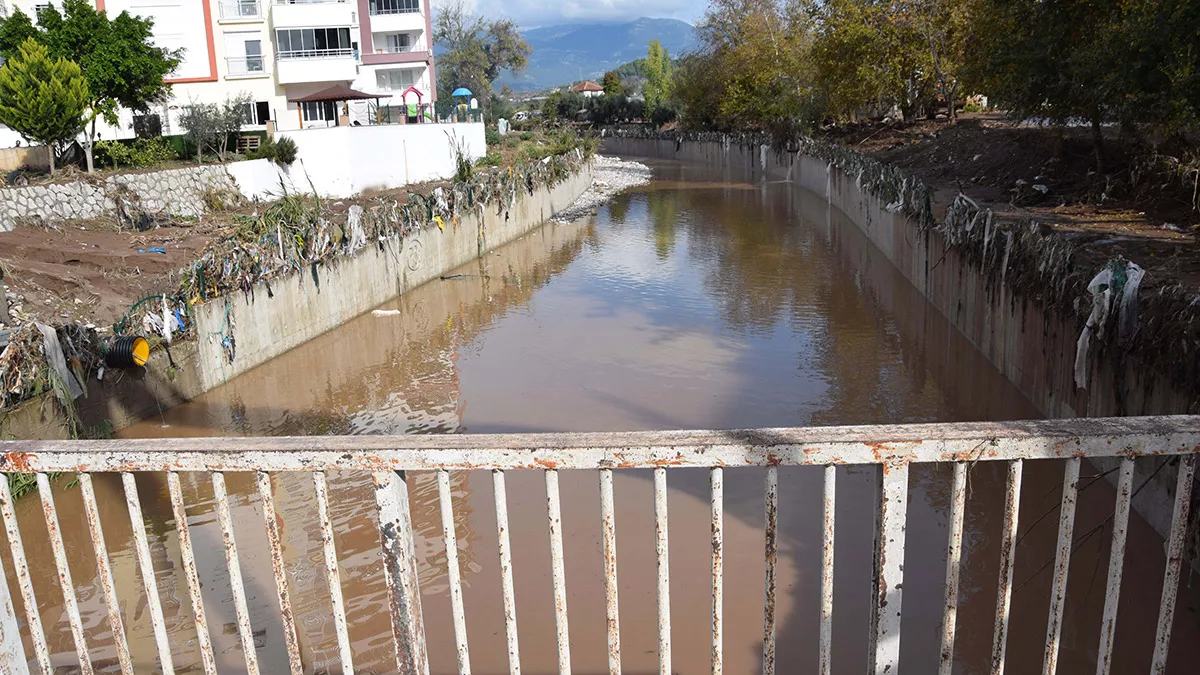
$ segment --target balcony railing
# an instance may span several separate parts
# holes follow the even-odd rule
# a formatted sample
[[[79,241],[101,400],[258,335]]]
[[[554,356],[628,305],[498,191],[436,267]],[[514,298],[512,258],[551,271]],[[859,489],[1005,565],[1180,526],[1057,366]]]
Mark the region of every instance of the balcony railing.
[[[1170,643],[1200,438],[1200,416],[861,427],[566,434],[177,439],[0,442],[0,471],[36,475],[46,526],[24,532],[31,537],[48,536],[78,661],[92,662],[79,609],[49,476],[53,472],[77,473],[117,655],[125,672],[132,672],[122,612],[133,612],[144,592],[162,671],[172,671],[172,652],[156,579],[167,572],[154,568],[135,472],[164,472],[183,562],[178,569],[190,596],[199,653],[206,673],[216,668],[180,479],[185,472],[209,474],[221,531],[230,592],[247,671],[257,673],[256,634],[248,609],[226,485],[227,472],[253,472],[273,567],[281,626],[293,673],[303,667],[271,477],[278,472],[304,472],[311,476],[315,498],[312,512],[322,535],[323,563],[343,673],[354,670],[326,479],[327,471],[368,473],[373,481],[382,569],[388,591],[395,672],[429,673],[407,471],[435,471],[459,672],[471,671],[450,471],[491,470],[507,654],[512,672],[519,671],[516,603],[505,478],[508,471],[538,471],[544,478],[559,672],[571,672],[559,471],[594,471],[599,484],[609,672],[622,672],[613,471],[653,468],[659,672],[672,673],[671,592],[711,594],[711,660],[713,673],[723,668],[724,482],[725,472],[764,466],[765,560],[763,672],[775,673],[779,495],[779,466],[810,466],[823,468],[823,513],[785,513],[785,517],[822,519],[821,602],[810,610],[819,618],[819,672],[829,672],[832,650],[836,484],[841,465],[875,466],[876,523],[868,672],[878,675],[898,672],[910,466],[920,464],[951,463],[954,480],[948,492],[948,538],[939,673],[952,672],[968,471],[978,462],[1002,462],[1008,471],[1001,540],[991,673],[1004,672],[1024,460],[1061,460],[1065,466],[1043,671],[1053,673],[1059,655],[1081,462],[1085,458],[1120,457],[1104,609],[1095,653],[1102,673],[1108,673],[1115,632],[1136,462],[1179,461],[1151,673],[1164,672]],[[668,474],[685,467],[708,468],[711,511],[711,583],[702,590],[671,585],[668,555]],[[30,636],[31,657],[24,651],[14,604],[0,564],[0,660],[5,672],[26,672],[31,658],[42,672],[51,672],[45,629],[65,631],[57,611],[43,622],[8,482],[0,479],[0,510]],[[118,588],[111,570],[92,477],[95,472],[120,472],[143,589]]]
[[[221,0],[219,7],[220,14],[220,18],[225,20],[248,19],[262,18],[261,8],[258,0]]]
[[[415,13],[421,11],[420,0],[372,0],[369,4],[369,11],[371,15],[401,14],[404,13]]]
[[[353,0],[273,0],[274,4],[281,5],[315,4],[347,4],[353,2]]]
[[[226,57],[227,68],[229,76],[244,76],[267,75],[266,56],[250,56],[248,57]]]
[[[350,48],[340,48],[338,49],[320,49],[280,51],[276,53],[276,58],[280,60],[293,59],[328,58],[333,58],[350,57],[357,58],[357,50]]]

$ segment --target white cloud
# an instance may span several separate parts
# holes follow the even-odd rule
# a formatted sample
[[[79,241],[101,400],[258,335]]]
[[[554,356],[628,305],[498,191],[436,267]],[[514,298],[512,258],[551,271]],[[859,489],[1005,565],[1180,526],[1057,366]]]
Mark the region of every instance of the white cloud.
[[[506,3],[487,3],[480,9],[487,16],[511,18],[524,28],[563,23],[631,21],[643,17],[675,18],[694,23],[703,13],[707,5],[707,0],[567,0],[560,2],[548,2],[544,0],[512,0]]]

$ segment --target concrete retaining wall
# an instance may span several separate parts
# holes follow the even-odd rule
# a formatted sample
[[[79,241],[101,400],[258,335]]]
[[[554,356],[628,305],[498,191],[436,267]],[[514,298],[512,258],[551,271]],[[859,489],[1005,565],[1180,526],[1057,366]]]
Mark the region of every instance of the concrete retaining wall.
[[[196,309],[197,335],[201,336],[199,367],[201,389],[208,390],[372,308],[533,229],[575,200],[593,182],[590,166],[560,184],[519,196],[507,218],[493,207],[485,208],[482,222],[474,215],[466,215],[455,228],[449,226],[443,231],[432,225],[403,239],[392,239],[381,245],[368,245],[356,254],[271,283],[269,292],[265,283],[260,283],[248,294],[240,293],[224,302],[218,299]],[[236,348],[232,362],[227,357],[222,341],[229,335],[234,336]]]
[[[311,192],[314,187],[322,196],[344,197],[370,190],[384,190],[409,184],[451,178],[456,172],[455,152],[450,139],[461,148],[472,162],[486,154],[485,132],[483,123],[466,124],[428,124],[339,127],[280,132],[277,137],[295,140],[298,151],[296,162],[282,174],[303,190]],[[273,186],[278,192],[278,178]]]
[[[798,187],[826,197],[835,209],[841,211],[956,329],[1048,417],[1179,414],[1188,412],[1188,397],[1153,379],[1151,372],[1131,359],[1118,363],[1093,349],[1089,389],[1076,389],[1072,374],[1079,328],[1076,317],[1058,313],[1000,283],[992,283],[978,266],[949,249],[938,232],[925,231],[902,214],[889,212],[877,198],[860,190],[853,179],[815,158],[751,146],[725,145],[713,142],[608,138],[603,142],[606,153],[693,161],[724,168],[743,176],[793,180]],[[1161,535],[1169,531],[1176,471],[1160,471],[1135,500],[1135,508]],[[1160,460],[1139,462],[1134,484],[1140,485],[1153,474]],[[1095,462],[1103,469],[1112,468],[1118,459]]]

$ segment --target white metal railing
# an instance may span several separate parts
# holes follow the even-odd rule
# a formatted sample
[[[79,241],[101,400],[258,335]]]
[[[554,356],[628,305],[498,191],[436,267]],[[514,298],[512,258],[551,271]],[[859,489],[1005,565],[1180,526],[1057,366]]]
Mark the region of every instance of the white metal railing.
[[[258,0],[221,0],[219,7],[220,15],[221,19],[243,19],[262,18],[261,10]]]
[[[226,57],[228,75],[232,76],[243,76],[264,75],[267,73],[266,62],[266,56],[258,56],[232,57]]]
[[[410,13],[416,13],[421,11],[420,4],[420,0],[371,0],[369,4],[369,11],[371,15],[380,15]]]
[[[351,48],[340,48],[336,49],[315,49],[282,51],[276,52],[276,59],[280,60],[291,59],[318,58],[324,58],[357,57],[356,49]]]
[[[559,471],[595,471],[599,482],[609,671],[621,672],[613,471],[653,467],[660,673],[671,673],[670,602],[671,585],[668,561],[668,475],[677,467],[708,467],[711,504],[711,661],[714,674],[723,669],[724,473],[742,467],[766,467],[763,670],[775,672],[778,466],[823,466],[824,482],[821,591],[819,673],[831,672],[836,481],[840,465],[878,465],[875,552],[868,673],[896,675],[899,658],[909,467],[921,463],[952,463],[953,468],[939,674],[952,672],[968,469],[976,462],[1000,461],[1008,465],[991,672],[1004,673],[1023,462],[1034,459],[1065,459],[1059,530],[1042,673],[1054,675],[1058,658],[1081,459],[1121,457],[1106,596],[1097,652],[1098,675],[1109,673],[1131,503],[1134,466],[1139,457],[1180,456],[1151,673],[1163,673],[1168,655],[1200,436],[1200,416],[724,431],[373,437],[219,438],[55,442],[28,441],[0,442],[0,471],[35,474],[75,649],[85,672],[90,672],[90,658],[49,480],[48,472],[77,473],[117,655],[124,672],[132,672],[119,599],[137,591],[115,586],[90,474],[120,471],[161,669],[172,672],[172,658],[134,472],[165,472],[182,556],[181,574],[190,594],[201,657],[206,673],[216,669],[179,478],[181,472],[208,472],[212,484],[241,644],[248,672],[257,673],[258,665],[225,482],[225,472],[254,472],[273,564],[281,623],[293,673],[301,670],[300,652],[277,521],[271,474],[287,471],[309,472],[315,491],[314,512],[320,523],[324,564],[343,672],[353,672],[353,662],[331,521],[326,471],[370,472],[380,521],[380,548],[388,594],[396,672],[429,673],[406,471],[436,471],[459,672],[470,672],[470,663],[449,472],[486,469],[492,472],[507,649],[511,672],[521,671],[505,477],[508,471],[541,471],[545,479],[559,671],[571,671]],[[31,658],[40,672],[50,672],[45,634],[8,483],[0,480],[0,508],[30,634],[33,655],[24,653],[13,602],[0,564],[0,665],[5,673],[26,673]]]

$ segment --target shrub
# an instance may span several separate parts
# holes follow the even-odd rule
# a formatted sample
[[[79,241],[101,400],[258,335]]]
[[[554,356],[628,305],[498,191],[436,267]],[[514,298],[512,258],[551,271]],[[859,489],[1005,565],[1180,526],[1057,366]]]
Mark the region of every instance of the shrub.
[[[501,156],[497,153],[490,153],[480,158],[476,162],[476,166],[498,166],[502,163]]]
[[[275,155],[273,159],[275,163],[281,166],[291,166],[297,157],[298,149],[294,141],[291,138],[283,137],[274,142],[275,151]]]
[[[132,142],[112,141],[98,141],[95,146],[95,156],[98,164],[108,164],[115,168],[125,167],[132,168],[144,168],[154,166],[170,160],[175,155],[169,143],[164,138],[139,138]]]
[[[487,128],[485,131],[485,141],[488,146],[497,145],[501,143],[501,137],[497,129]]]
[[[277,145],[273,139],[268,138],[262,141],[257,149],[253,150],[247,154],[247,159],[266,159],[275,161],[277,157]]]
[[[524,131],[520,133],[519,137],[521,141],[529,141],[533,138],[532,132],[528,131]]]

